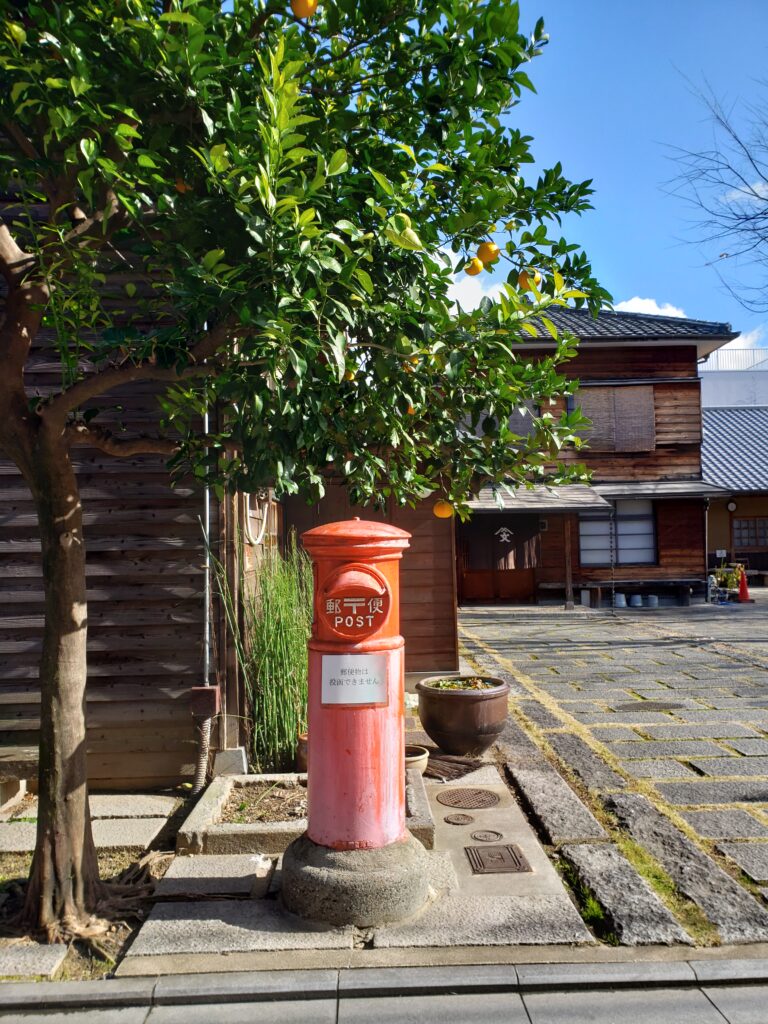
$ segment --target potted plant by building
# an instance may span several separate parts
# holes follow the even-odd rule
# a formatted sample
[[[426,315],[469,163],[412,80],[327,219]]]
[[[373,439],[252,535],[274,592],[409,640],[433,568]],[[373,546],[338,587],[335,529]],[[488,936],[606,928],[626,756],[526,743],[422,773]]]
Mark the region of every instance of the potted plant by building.
[[[446,753],[456,755],[477,755],[488,749],[502,731],[508,714],[509,684],[497,678],[472,675],[450,675],[429,677],[420,681],[416,687],[419,699],[419,716],[424,729],[431,739]]]

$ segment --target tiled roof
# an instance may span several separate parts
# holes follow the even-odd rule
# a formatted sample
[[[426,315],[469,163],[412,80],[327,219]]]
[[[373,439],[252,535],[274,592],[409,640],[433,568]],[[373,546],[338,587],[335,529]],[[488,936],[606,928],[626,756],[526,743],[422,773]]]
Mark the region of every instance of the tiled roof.
[[[613,481],[596,483],[592,485],[597,493],[606,498],[613,499],[623,498],[628,499],[652,499],[702,497],[719,497],[729,490],[704,480],[686,480]]]
[[[755,407],[703,408],[702,475],[707,480],[734,491],[768,491],[768,407]]]
[[[602,310],[595,319],[588,310],[552,306],[545,315],[561,330],[569,331],[584,340],[627,339],[707,339],[736,337],[739,333],[732,331],[730,324],[676,317]],[[539,337],[552,340],[543,326],[537,325]]]
[[[531,488],[519,487],[511,494],[503,488],[484,487],[475,498],[469,501],[469,506],[476,512],[526,512],[530,513],[584,511],[598,511],[608,507],[606,502],[592,488],[578,484],[571,484],[554,487],[536,485]],[[499,507],[495,496],[497,492],[503,500],[503,507]]]

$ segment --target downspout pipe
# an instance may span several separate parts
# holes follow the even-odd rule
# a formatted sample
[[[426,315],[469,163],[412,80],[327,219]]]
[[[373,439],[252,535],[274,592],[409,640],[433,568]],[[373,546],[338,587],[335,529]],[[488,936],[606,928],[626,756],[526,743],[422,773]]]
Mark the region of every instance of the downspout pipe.
[[[205,541],[204,574],[204,602],[202,668],[202,686],[210,687],[211,649],[211,566],[210,544],[211,488],[206,484],[204,491],[203,526]],[[192,790],[193,797],[201,792],[206,783],[209,757],[212,721],[210,714],[203,717],[195,716],[195,725],[198,736],[198,754]],[[209,430],[209,416],[207,408],[203,418],[203,429],[206,436]]]

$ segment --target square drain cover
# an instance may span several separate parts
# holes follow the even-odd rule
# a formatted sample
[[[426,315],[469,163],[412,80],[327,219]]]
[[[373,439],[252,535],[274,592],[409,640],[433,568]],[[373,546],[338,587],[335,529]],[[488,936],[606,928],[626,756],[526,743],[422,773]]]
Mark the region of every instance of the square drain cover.
[[[518,845],[502,845],[464,848],[474,874],[505,873],[516,873],[531,872],[532,869]]]

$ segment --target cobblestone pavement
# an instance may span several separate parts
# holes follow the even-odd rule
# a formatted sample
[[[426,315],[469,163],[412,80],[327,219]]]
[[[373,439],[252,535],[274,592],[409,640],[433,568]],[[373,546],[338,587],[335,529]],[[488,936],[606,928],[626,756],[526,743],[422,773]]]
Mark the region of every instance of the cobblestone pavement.
[[[753,591],[754,604],[618,612],[540,608],[473,607],[460,611],[460,625],[465,654],[480,668],[505,672],[513,685],[518,719],[542,739],[556,756],[647,850],[661,842],[654,855],[675,881],[677,859],[704,851],[714,872],[718,862],[756,896],[768,896],[768,838],[768,590]],[[659,840],[660,833],[672,823],[674,835]],[[668,849],[680,839],[684,847]]]

